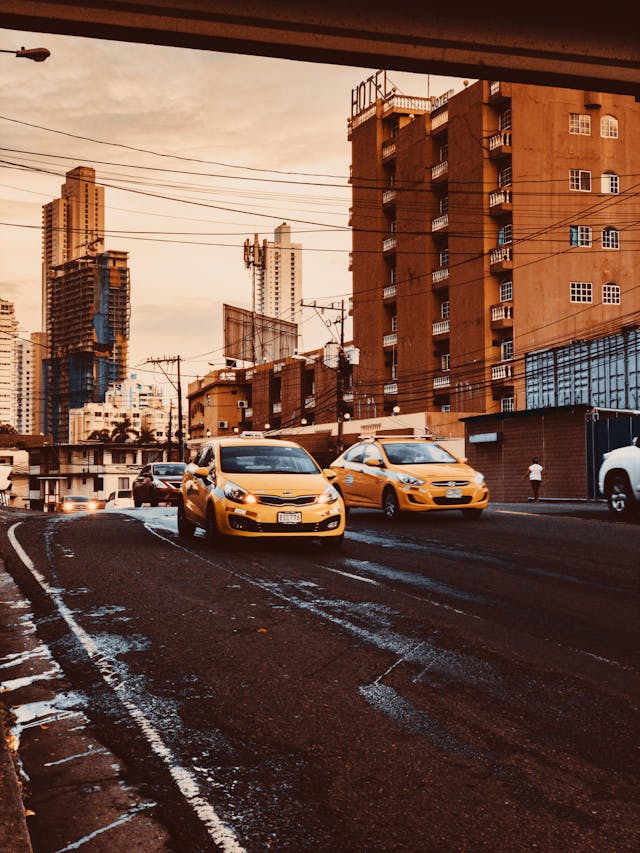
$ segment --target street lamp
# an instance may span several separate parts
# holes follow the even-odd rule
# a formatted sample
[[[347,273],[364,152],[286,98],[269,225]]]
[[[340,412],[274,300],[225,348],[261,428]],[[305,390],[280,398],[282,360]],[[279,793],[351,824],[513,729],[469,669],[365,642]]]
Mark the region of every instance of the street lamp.
[[[0,52],[9,53],[13,54],[17,57],[21,57],[29,59],[36,62],[41,62],[47,59],[50,55],[50,51],[45,48],[35,48],[27,49],[23,47],[18,50],[14,51],[15,50],[0,49]]]

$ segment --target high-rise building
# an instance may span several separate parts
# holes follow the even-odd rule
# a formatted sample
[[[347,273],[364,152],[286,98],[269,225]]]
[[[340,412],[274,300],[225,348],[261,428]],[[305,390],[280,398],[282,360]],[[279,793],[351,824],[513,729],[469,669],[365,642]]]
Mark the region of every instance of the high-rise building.
[[[354,393],[377,401],[379,410],[389,414],[397,404],[401,411],[499,412],[527,408],[527,386],[534,354],[583,340],[615,335],[640,317],[640,290],[637,285],[638,231],[636,177],[640,172],[640,105],[630,96],[481,80],[459,92],[432,98],[400,96],[396,91],[377,93],[366,103],[354,102],[348,133],[352,148],[353,340],[360,349],[360,364],[354,368]],[[596,368],[583,361],[561,375],[578,384],[580,375]],[[600,359],[603,388],[613,367],[610,359]],[[551,359],[542,365],[551,384],[559,380]],[[578,350],[568,347],[561,357],[571,359]]]
[[[47,431],[52,434],[55,442],[67,440],[69,426],[69,409],[82,407],[86,402],[103,402],[109,384],[125,380],[127,369],[130,305],[130,282],[127,252],[110,250],[96,255],[88,255],[54,267],[51,281],[47,331],[48,346],[46,399],[47,405]]]
[[[18,328],[18,322],[15,316],[14,304],[8,300],[0,299],[0,423],[6,423],[16,428],[17,415],[16,408],[16,343]]]
[[[256,269],[256,310],[261,314],[299,324],[301,317],[302,283],[302,244],[291,242],[291,226],[284,222],[274,229],[274,241],[264,241],[262,263]]]
[[[25,330],[18,330],[15,346],[16,400],[16,417],[15,426],[19,433],[25,435],[32,434],[35,428],[34,407],[35,372],[36,366],[34,358],[34,344]]]

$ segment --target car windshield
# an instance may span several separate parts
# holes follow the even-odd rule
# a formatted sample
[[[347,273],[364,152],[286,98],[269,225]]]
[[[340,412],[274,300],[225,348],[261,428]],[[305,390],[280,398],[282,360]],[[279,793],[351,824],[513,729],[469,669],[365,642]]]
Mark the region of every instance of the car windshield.
[[[173,463],[171,464],[166,464],[156,465],[153,470],[154,475],[160,477],[181,477],[185,467],[185,463]]]
[[[221,448],[221,470],[227,473],[275,473],[298,474],[314,474],[319,472],[319,468],[306,451],[298,447],[266,445],[262,446],[251,445],[247,446],[230,446]]]
[[[459,461],[438,444],[427,443],[396,442],[383,445],[390,463],[396,465],[409,465],[439,463],[455,463]]]
[[[122,498],[129,497],[133,496],[131,490],[121,490],[117,492],[117,497]]]
[[[67,496],[63,499],[65,503],[66,502],[89,502],[91,499],[85,496]]]

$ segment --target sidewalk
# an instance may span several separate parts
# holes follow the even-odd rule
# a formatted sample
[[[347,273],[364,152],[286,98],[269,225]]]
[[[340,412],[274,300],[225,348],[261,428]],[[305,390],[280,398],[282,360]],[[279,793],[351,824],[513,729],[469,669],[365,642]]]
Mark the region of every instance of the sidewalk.
[[[7,730],[5,724],[5,709],[0,707],[0,716],[2,723],[2,730],[0,736],[0,850],[4,853],[32,853],[32,849],[20,787],[12,757],[7,742]]]

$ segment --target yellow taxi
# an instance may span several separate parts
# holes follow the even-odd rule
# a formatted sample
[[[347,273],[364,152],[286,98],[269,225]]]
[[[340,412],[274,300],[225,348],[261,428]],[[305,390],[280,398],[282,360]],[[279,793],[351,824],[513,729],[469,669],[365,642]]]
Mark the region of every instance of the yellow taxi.
[[[424,512],[460,509],[466,518],[479,517],[489,502],[489,490],[482,475],[436,442],[426,437],[377,436],[364,439],[353,445],[334,461],[330,467],[336,474],[335,486],[342,496],[347,508],[354,507],[381,508],[390,520],[397,519],[402,512]]]
[[[186,466],[181,483],[177,514],[178,534],[184,538],[192,536],[197,526],[203,528],[210,543],[215,545],[221,537],[277,537],[321,539],[327,546],[339,546],[343,542],[345,523],[345,508],[339,493],[328,480],[336,478],[330,470],[323,472],[307,451],[295,442],[266,438],[259,433],[244,433],[235,437],[213,439],[202,445],[195,459]]]

